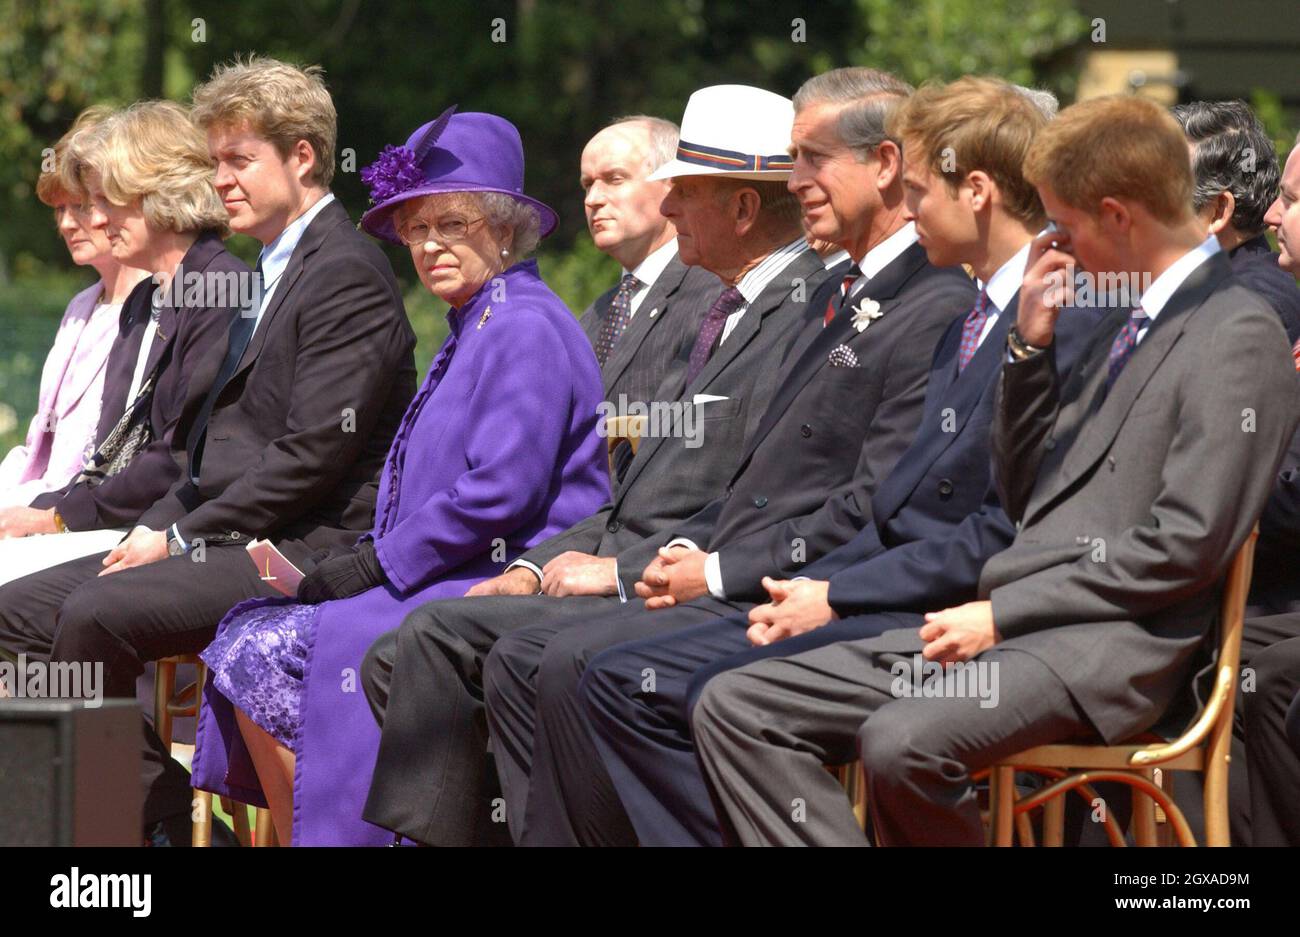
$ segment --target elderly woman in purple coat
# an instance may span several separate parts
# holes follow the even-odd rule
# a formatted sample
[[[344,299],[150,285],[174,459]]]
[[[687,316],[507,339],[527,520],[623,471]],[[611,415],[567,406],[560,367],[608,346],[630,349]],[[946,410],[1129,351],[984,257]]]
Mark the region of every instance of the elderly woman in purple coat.
[[[398,626],[407,612],[433,599],[460,596],[523,551],[594,512],[608,497],[608,475],[596,421],[602,383],[592,349],[571,312],[540,278],[535,261],[522,259],[557,223],[553,210],[523,194],[523,152],[516,128],[497,116],[451,110],[415,132],[403,147],[387,147],[363,175],[374,203],[360,223],[371,235],[408,245],[422,284],[449,304],[449,334],[394,438],[379,484],[374,528],[347,554],[326,557],[303,578],[295,600],[251,600],[231,609],[202,657],[211,668],[194,761],[195,786],[270,808],[280,842],[304,845],[382,844],[392,836],[360,820],[380,735],[356,679],[364,653],[377,636]]]

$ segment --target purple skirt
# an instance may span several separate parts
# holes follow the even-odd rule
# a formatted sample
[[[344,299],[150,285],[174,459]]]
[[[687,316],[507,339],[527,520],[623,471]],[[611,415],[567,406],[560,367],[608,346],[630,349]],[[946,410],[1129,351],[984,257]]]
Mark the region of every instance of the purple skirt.
[[[296,752],[301,716],[304,668],[310,651],[309,640],[318,606],[294,603],[249,609],[229,622],[200,656],[208,666],[214,686],[236,707],[284,746]]]

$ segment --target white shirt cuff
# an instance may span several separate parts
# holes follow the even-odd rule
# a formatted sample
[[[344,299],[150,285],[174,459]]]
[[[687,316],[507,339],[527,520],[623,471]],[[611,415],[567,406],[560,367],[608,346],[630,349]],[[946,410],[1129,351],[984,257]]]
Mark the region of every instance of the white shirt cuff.
[[[686,547],[691,550],[698,551],[700,550],[699,546],[693,541],[687,538],[681,537],[675,537],[666,546],[669,548],[680,545]]]
[[[614,571],[618,596],[620,600],[620,602],[625,603],[628,601],[622,581],[619,575],[618,561],[615,558],[615,567]]]
[[[719,553],[711,551],[706,558],[705,565],[705,576],[708,589],[711,595],[716,599],[723,600],[727,599],[721,576]]]

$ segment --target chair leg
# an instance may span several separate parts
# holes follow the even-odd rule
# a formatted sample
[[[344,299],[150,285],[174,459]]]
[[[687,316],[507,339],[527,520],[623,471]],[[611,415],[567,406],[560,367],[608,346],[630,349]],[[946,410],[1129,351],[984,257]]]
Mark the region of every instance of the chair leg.
[[[1203,798],[1205,825],[1205,846],[1225,847],[1231,845],[1228,801],[1229,761],[1230,757],[1226,752],[1220,757],[1215,757],[1211,746],[1211,751],[1207,753],[1204,774],[1204,793]]]
[[[1042,846],[1047,847],[1062,847],[1064,837],[1065,797],[1062,795],[1045,802],[1043,809],[1043,825]]]
[[[277,846],[278,842],[275,832],[270,811],[265,808],[258,808],[255,813],[255,832],[254,847],[270,847]]]
[[[159,660],[155,665],[154,730],[170,754],[173,737],[173,721],[169,706],[175,687],[176,663],[171,660]]]
[[[857,761],[850,767],[851,793],[853,808],[859,827],[865,831],[866,827],[867,807],[867,797],[864,768],[861,761]]]
[[[197,847],[211,847],[211,842],[213,815],[212,806],[212,793],[193,788],[192,815],[192,846]]]
[[[196,847],[211,847],[213,815],[211,793],[192,787],[192,845]],[[201,715],[203,690],[206,683],[207,671],[206,665],[200,660],[196,660],[196,693],[194,707],[194,717],[197,725]]]
[[[230,814],[232,821],[232,829],[241,846],[250,848],[253,842],[248,818],[248,808],[245,804],[222,797],[221,801],[223,808]]]
[[[990,826],[991,837],[991,846],[1011,846],[1014,817],[1014,766],[995,766],[990,773],[990,805],[992,814]]]

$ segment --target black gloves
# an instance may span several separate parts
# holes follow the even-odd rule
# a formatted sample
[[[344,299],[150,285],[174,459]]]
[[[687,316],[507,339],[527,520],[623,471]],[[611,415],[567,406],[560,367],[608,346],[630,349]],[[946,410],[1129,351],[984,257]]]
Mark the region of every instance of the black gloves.
[[[329,600],[346,598],[386,582],[387,578],[378,560],[373,541],[367,540],[349,553],[324,559],[301,580],[296,597],[303,603],[316,604]]]

